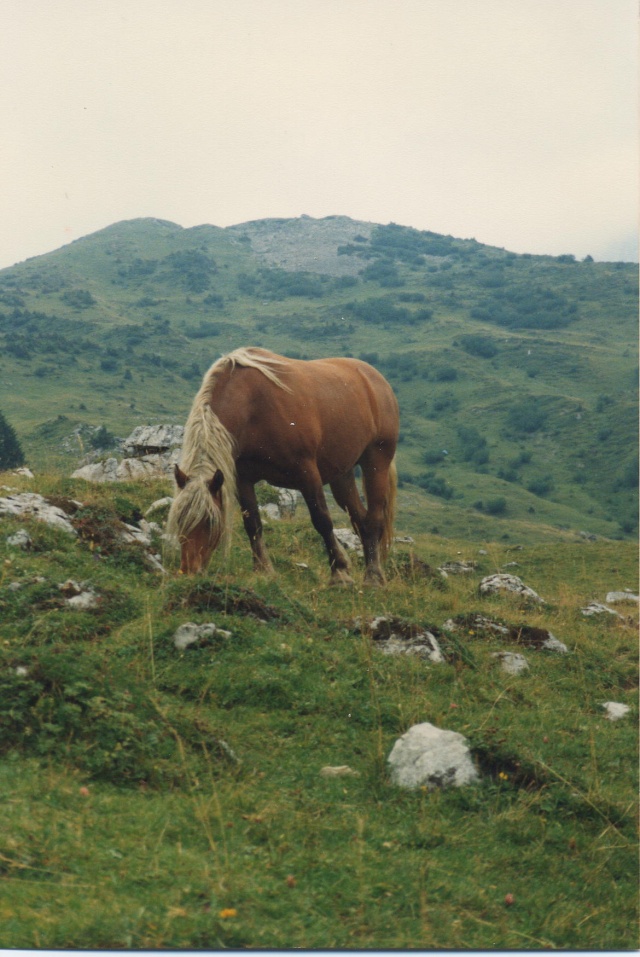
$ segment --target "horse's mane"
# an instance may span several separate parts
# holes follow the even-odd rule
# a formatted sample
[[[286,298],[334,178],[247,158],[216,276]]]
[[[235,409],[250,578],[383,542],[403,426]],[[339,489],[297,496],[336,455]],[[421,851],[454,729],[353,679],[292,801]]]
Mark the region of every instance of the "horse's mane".
[[[179,468],[190,478],[187,485],[175,495],[168,517],[167,534],[177,538],[187,535],[204,519],[208,519],[212,527],[221,525],[221,532],[228,546],[230,539],[234,504],[237,494],[237,479],[235,463],[235,440],[213,411],[210,404],[213,388],[220,375],[227,370],[232,372],[236,366],[256,369],[277,386],[291,392],[271,367],[284,364],[284,360],[251,348],[240,348],[218,359],[204,375],[200,388],[194,399],[186,424]],[[222,486],[222,512],[216,507],[207,485],[217,469],[221,470],[225,480]]]

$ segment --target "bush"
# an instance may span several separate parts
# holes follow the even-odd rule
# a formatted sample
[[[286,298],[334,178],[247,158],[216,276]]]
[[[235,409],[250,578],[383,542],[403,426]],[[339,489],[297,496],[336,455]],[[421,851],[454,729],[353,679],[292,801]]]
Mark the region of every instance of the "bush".
[[[421,474],[417,480],[419,486],[430,494],[449,500],[454,496],[454,488],[448,484],[445,479],[432,472]]]
[[[497,347],[492,339],[479,335],[472,334],[461,336],[459,342],[461,347],[469,354],[475,357],[486,358],[491,358],[497,355],[498,351]]]
[[[546,476],[540,477],[533,480],[527,485],[527,490],[538,497],[543,497],[550,493],[554,486],[552,476],[548,475]]]
[[[507,510],[507,503],[505,497],[497,497],[489,500],[484,504],[484,509],[488,514],[496,516],[503,515]]]
[[[532,433],[541,429],[546,423],[549,414],[544,410],[534,398],[532,398],[516,404],[509,411],[506,422],[508,428],[516,432],[523,433]]]

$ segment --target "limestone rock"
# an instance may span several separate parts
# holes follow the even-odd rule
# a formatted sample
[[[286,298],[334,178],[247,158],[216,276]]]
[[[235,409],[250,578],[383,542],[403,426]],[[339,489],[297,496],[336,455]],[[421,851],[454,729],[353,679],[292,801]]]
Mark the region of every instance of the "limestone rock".
[[[494,574],[483,579],[480,584],[479,588],[482,595],[486,595],[499,594],[505,592],[514,594],[520,597],[539,604],[545,604],[544,600],[532,589],[524,584],[521,579],[517,576],[509,574]]]
[[[619,720],[625,716],[630,711],[630,707],[622,703],[614,702],[605,702],[602,706],[607,712],[605,716],[607,720],[614,721]]]
[[[320,771],[320,776],[326,778],[330,778],[350,776],[359,776],[359,772],[352,769],[346,765],[340,766],[325,766]]]
[[[474,572],[477,567],[477,563],[474,561],[451,561],[439,566],[439,571],[446,575],[453,574],[453,575],[468,574]]]
[[[181,448],[184,436],[184,426],[167,424],[165,425],[155,425],[139,426],[123,441],[122,450],[125,457],[142,457],[152,454],[161,454],[173,449]]]
[[[508,652],[494,652],[491,657],[499,660],[502,670],[511,675],[516,675],[529,670],[529,665],[527,660],[524,655]]]
[[[622,620],[624,618],[618,612],[604,604],[595,601],[590,603],[580,610],[585,617],[591,617],[608,614]]]
[[[36,493],[23,493],[13,494],[0,499],[0,515],[29,516],[58,528],[73,536],[77,534],[66,513],[59,507],[49,504],[44,497]]]
[[[629,591],[625,590],[623,591],[614,591],[607,593],[605,601],[610,604],[613,604],[623,602],[629,602],[640,603],[640,596],[636,595]]]
[[[279,505],[272,503],[267,503],[267,504],[259,506],[260,513],[268,520],[279,521],[282,517]]]
[[[425,787],[429,790],[451,786],[461,786],[474,783],[480,778],[473,763],[466,740],[461,734],[449,730],[439,729],[430,723],[426,722],[411,727],[395,744],[388,758],[391,782],[399,786],[410,789]]]
[[[336,538],[341,545],[349,551],[353,551],[362,558],[364,554],[362,544],[357,534],[352,530],[345,527],[340,527],[338,528],[334,528],[334,533]]]
[[[187,622],[180,626],[176,631],[173,637],[174,645],[179,651],[183,651],[194,645],[204,644],[210,639],[218,635],[224,638],[231,638],[233,633],[218,628],[214,623],[197,624],[192,622]]]
[[[23,529],[19,529],[14,535],[7,537],[6,542],[11,547],[16,547],[25,550],[30,549],[33,543],[31,538],[27,531]]]
[[[402,619],[396,616],[384,615],[371,618],[364,621],[358,617],[354,622],[354,630],[360,633],[369,633],[379,649],[383,654],[392,655],[404,654],[417,656],[434,663],[442,663],[445,659],[435,635],[427,629]]]

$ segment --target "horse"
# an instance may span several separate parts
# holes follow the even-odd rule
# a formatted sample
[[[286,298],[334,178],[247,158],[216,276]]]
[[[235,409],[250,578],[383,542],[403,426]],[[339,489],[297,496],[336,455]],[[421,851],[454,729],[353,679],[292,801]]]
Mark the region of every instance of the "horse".
[[[314,527],[322,538],[329,558],[332,584],[353,585],[346,554],[336,539],[323,487],[328,484],[338,505],[346,512],[363,545],[366,584],[378,585],[385,581],[382,563],[392,539],[397,483],[395,457],[399,426],[398,402],[389,384],[375,368],[354,358],[290,359],[257,347],[245,347],[221,357],[206,372],[187,419],[180,462],[173,471],[177,488],[167,521],[167,533],[181,544],[181,573],[192,574],[203,571],[221,540],[229,541],[234,501],[239,500],[245,530],[251,545],[254,570],[274,574],[266,548],[254,484],[262,479],[276,486],[301,491]],[[366,509],[355,484],[354,467],[361,466]]]

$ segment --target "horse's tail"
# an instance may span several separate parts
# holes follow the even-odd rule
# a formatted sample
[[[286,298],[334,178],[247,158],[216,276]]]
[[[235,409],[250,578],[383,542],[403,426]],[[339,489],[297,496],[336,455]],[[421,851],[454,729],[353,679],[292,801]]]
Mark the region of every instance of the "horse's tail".
[[[384,526],[380,544],[383,558],[388,554],[394,535],[394,527],[396,507],[397,485],[397,470],[394,456],[390,465],[388,477],[388,490],[384,506]]]

